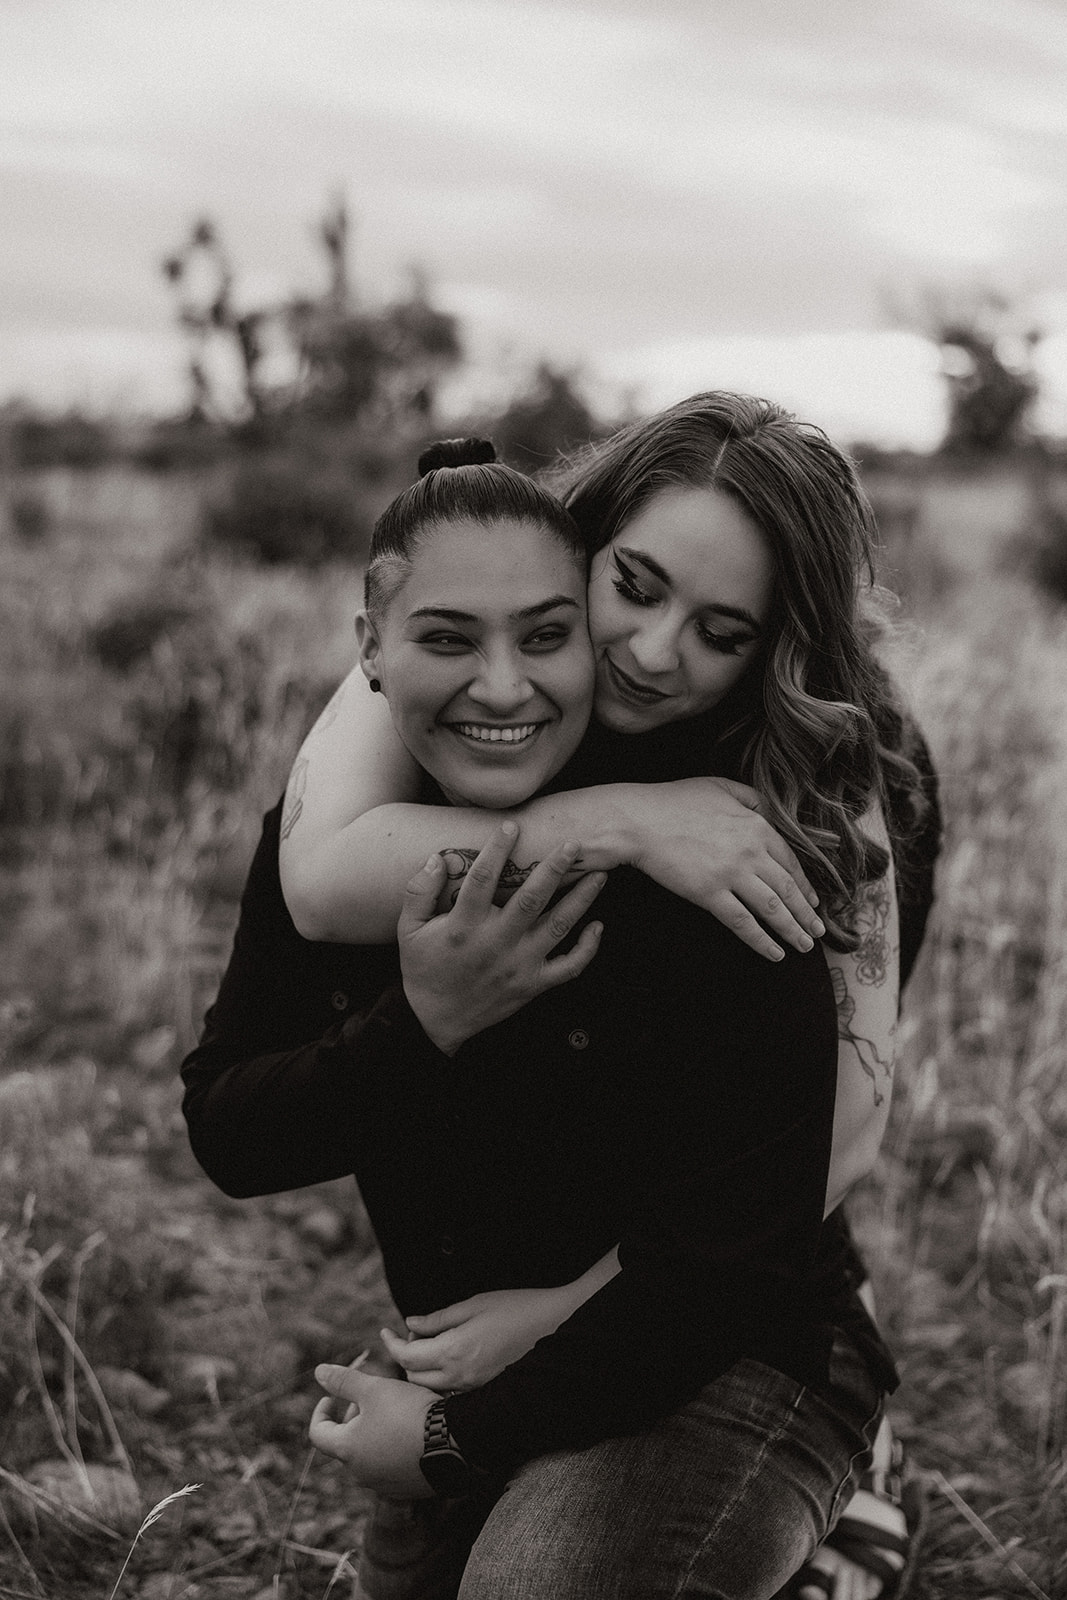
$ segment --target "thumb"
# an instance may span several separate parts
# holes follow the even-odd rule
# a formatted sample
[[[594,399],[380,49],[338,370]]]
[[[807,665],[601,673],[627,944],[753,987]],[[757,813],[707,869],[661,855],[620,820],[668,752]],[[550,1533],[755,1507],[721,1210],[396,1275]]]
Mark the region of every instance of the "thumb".
[[[405,887],[404,900],[398,924],[398,939],[409,937],[433,918],[436,914],[437,901],[440,894],[444,864],[439,853],[430,856],[424,865],[408,881]]]
[[[737,780],[717,779],[719,786],[746,808],[757,812],[761,812],[762,798],[755,789]]]
[[[357,1403],[366,1393],[373,1380],[370,1376],[353,1367],[324,1363],[315,1367],[315,1378],[328,1395]]]
[[[409,1316],[404,1320],[411,1333],[419,1337],[430,1337],[458,1326],[467,1320],[470,1314],[464,1301],[427,1314]]]

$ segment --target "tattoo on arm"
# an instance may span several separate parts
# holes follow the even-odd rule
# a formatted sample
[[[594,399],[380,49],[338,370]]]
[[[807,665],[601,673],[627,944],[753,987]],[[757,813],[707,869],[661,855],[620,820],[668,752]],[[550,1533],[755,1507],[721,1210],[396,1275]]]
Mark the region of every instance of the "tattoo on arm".
[[[888,935],[888,931],[892,900],[889,887],[883,879],[865,886],[857,911],[856,924],[860,942],[853,953],[857,981],[867,985],[879,985],[885,981],[888,963],[892,950]]]
[[[838,1019],[838,1037],[840,1041],[851,1045],[855,1051],[861,1067],[871,1082],[876,1108],[884,1103],[884,1096],[879,1087],[880,1076],[888,1083],[893,1077],[893,1060],[884,1058],[879,1052],[873,1041],[857,1034],[853,1028],[857,1003],[849,993],[844,973],[838,967],[832,967],[830,972]]]
[[[287,788],[281,822],[281,840],[287,839],[301,815],[309,761],[307,757],[300,756],[294,765]]]
[[[440,852],[445,865],[448,884],[444,892],[445,902],[449,908],[454,905],[463,881],[480,852],[476,849],[463,847],[448,847]],[[502,869],[497,890],[494,896],[495,903],[502,904],[525,882],[538,863],[534,861],[525,866],[520,866],[509,858]]]

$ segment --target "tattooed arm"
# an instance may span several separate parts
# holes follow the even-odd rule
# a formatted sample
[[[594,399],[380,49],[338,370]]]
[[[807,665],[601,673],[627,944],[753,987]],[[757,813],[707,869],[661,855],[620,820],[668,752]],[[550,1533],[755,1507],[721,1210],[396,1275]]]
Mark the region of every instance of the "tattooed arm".
[[[855,950],[844,954],[825,949],[837,1006],[839,1047],[838,1080],[827,1203],[828,1212],[837,1205],[851,1187],[873,1168],[889,1114],[893,1079],[895,1040],[899,1000],[899,931],[895,880],[891,864],[884,877],[863,886],[855,920],[860,942]],[[865,832],[888,848],[884,822],[880,812],[869,814],[864,823]]]
[[[371,693],[359,669],[354,669],[306,739],[291,774],[279,857],[286,900],[298,930],[308,939],[357,943],[387,942],[392,940],[406,882],[430,853],[451,849],[459,839],[472,855],[490,839],[502,814],[471,809],[417,805],[418,773],[395,733],[384,696]],[[631,863],[671,891],[705,908],[763,956],[782,954],[772,935],[803,950],[822,932],[809,886],[791,849],[758,813],[755,792],[714,777],[659,784],[612,783],[534,799],[512,813],[521,828],[522,852],[511,874],[516,881],[563,841],[579,842],[586,871]],[[463,866],[458,851],[451,858],[457,873]]]

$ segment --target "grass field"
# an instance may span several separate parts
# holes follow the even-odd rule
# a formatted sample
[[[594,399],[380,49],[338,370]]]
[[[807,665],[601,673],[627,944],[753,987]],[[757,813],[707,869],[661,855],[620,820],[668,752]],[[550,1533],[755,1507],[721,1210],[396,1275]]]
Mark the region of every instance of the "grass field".
[[[303,1442],[316,1360],[356,1353],[388,1314],[381,1273],[350,1185],[237,1204],[213,1191],[186,1151],[175,1072],[218,978],[261,811],[275,798],[300,735],[349,661],[354,575],[240,570],[190,553],[199,485],[112,470],[16,484],[44,513],[0,532],[0,938],[0,1597],[69,1600],[293,1599],[348,1594],[363,1504]],[[1067,1073],[1067,624],[997,566],[996,553],[1025,523],[1025,498],[1006,485],[878,486],[884,504],[903,504],[887,566],[907,596],[900,663],[942,772],[947,829],[934,922],[907,1000],[893,1122],[881,1165],[852,1205],[876,1280],[880,1314],[905,1376],[893,1417],[928,1482],[930,1514],[914,1593],[922,1600],[1067,1595]],[[172,1494],[167,1504],[126,1556],[144,1516]]]

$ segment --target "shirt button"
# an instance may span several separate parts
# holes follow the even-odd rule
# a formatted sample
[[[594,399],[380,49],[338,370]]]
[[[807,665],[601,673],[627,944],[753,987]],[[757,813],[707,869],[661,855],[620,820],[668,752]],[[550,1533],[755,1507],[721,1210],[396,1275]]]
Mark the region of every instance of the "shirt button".
[[[588,1033],[584,1029],[578,1028],[571,1031],[568,1037],[568,1042],[571,1047],[576,1050],[583,1050],[587,1048],[590,1041]]]
[[[451,1235],[443,1235],[439,1242],[439,1249],[441,1254],[445,1256],[450,1256],[454,1254],[455,1248],[455,1241]]]
[[[343,1011],[347,1009],[349,1005],[349,997],[342,991],[339,990],[334,992],[331,998],[331,1004],[334,1009],[338,1011]]]

